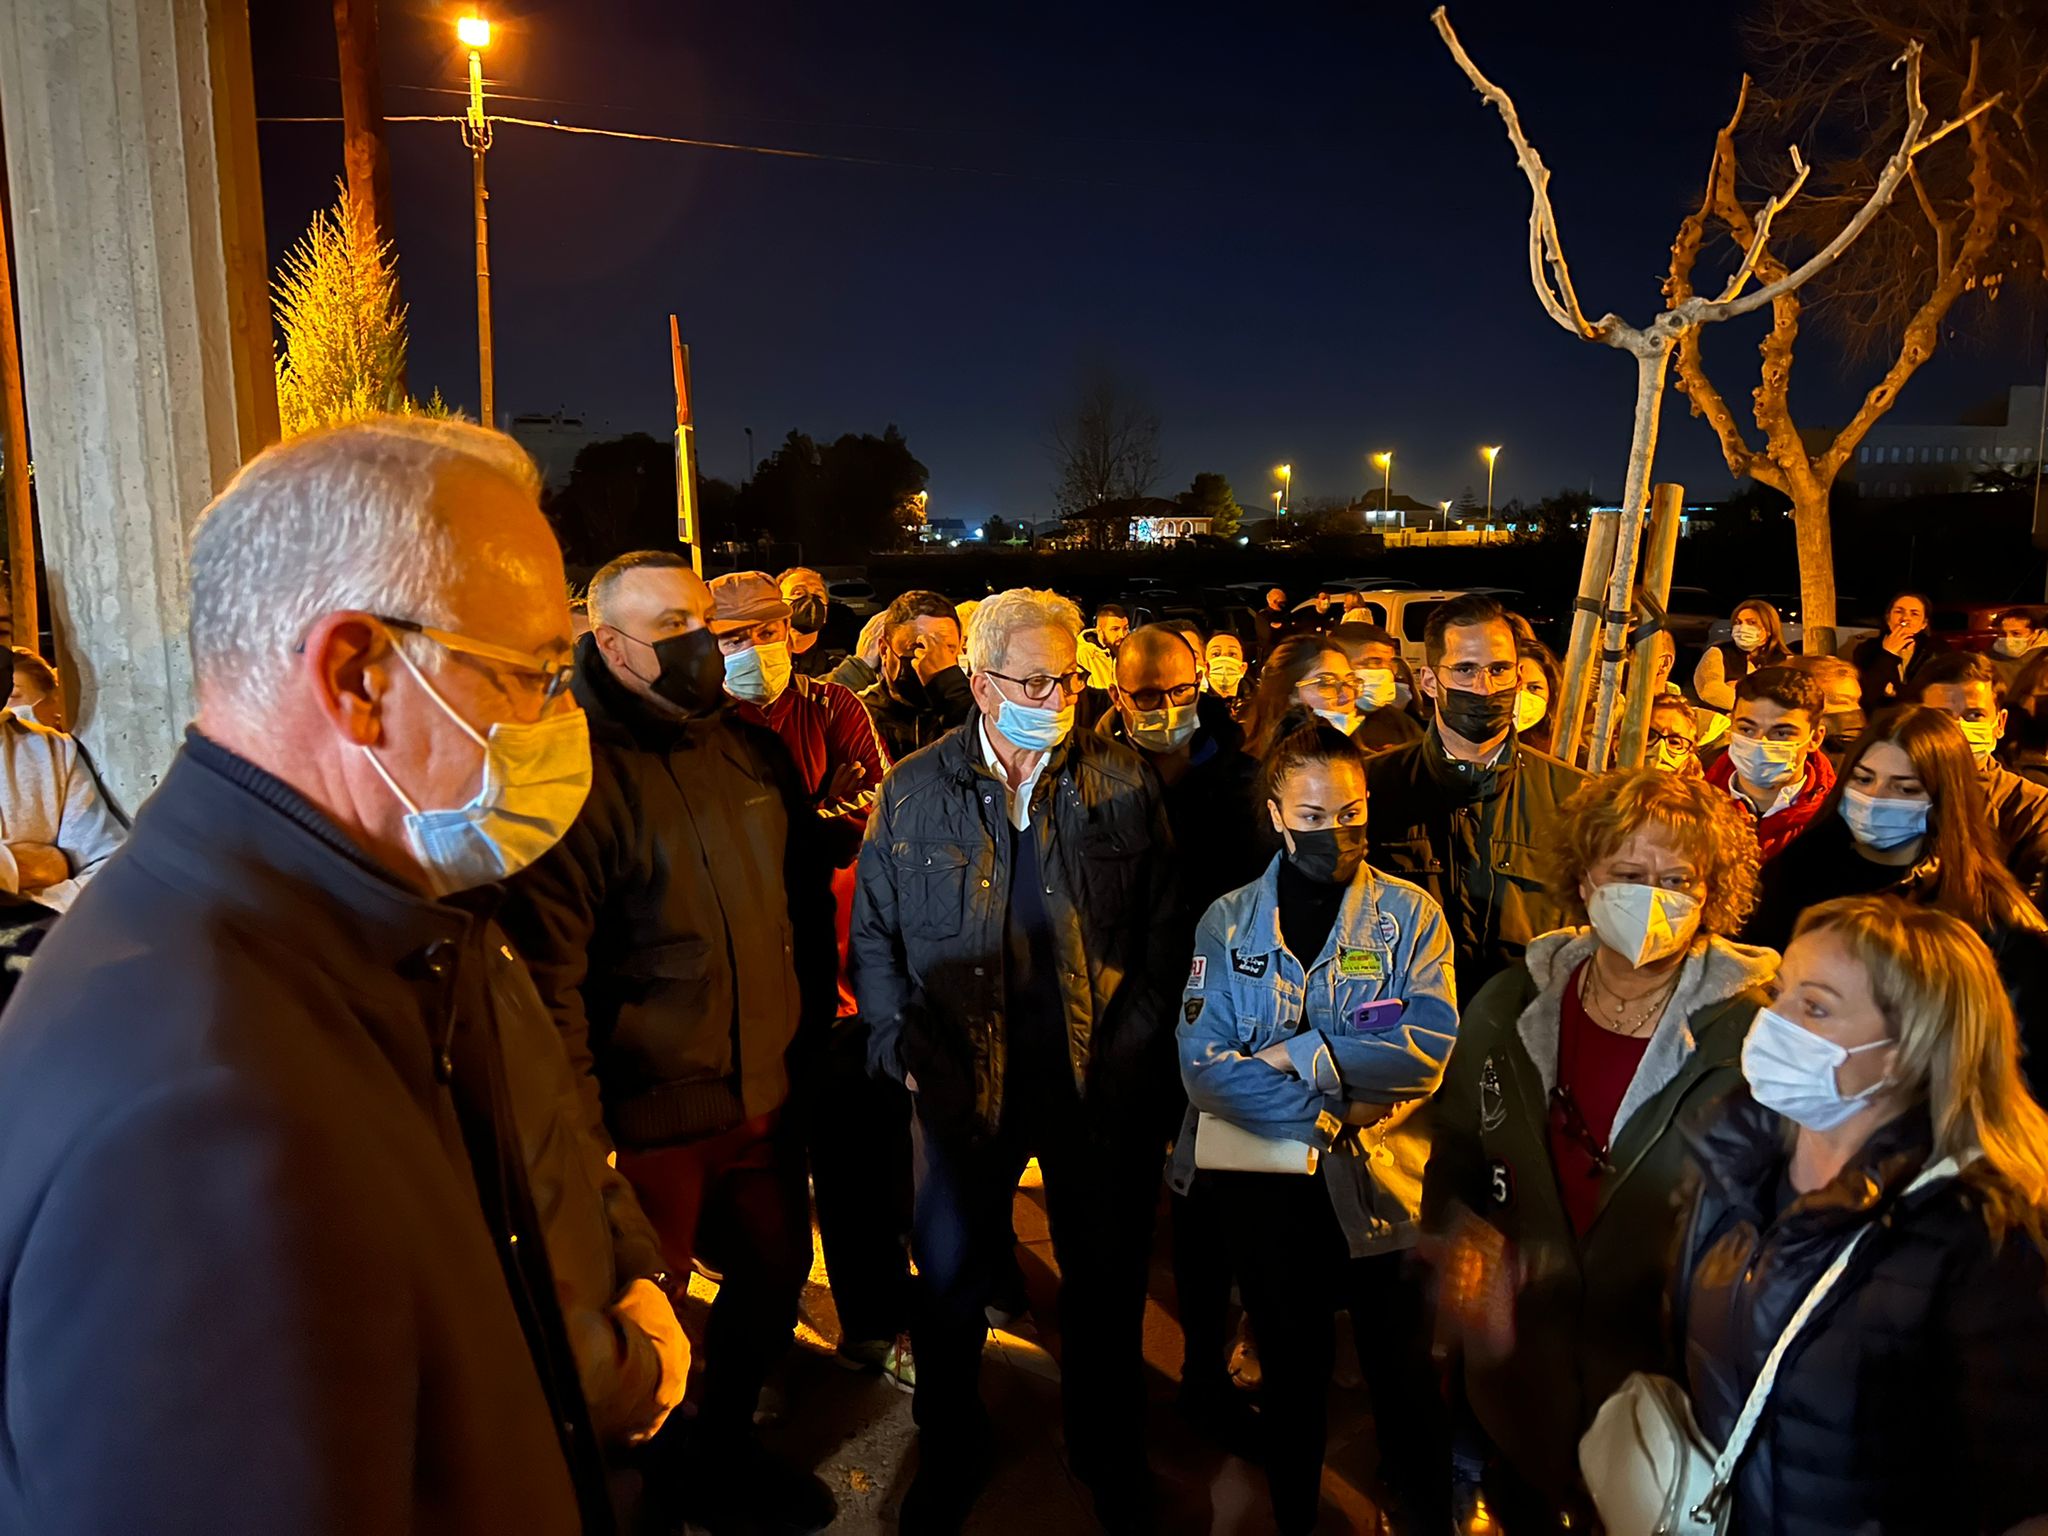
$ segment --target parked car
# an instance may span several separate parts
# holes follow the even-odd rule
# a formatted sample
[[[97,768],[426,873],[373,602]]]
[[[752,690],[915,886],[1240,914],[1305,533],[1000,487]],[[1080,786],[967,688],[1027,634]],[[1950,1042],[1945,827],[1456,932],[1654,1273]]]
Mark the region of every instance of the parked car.
[[[884,606],[874,586],[864,576],[839,579],[828,579],[827,584],[830,600],[863,621],[881,611]]]

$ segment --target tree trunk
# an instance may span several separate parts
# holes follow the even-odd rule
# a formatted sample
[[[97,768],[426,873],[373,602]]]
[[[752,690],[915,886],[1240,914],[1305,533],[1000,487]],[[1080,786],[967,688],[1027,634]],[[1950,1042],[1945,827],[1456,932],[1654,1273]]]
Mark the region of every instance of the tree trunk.
[[[1594,724],[1586,761],[1592,772],[1603,772],[1611,759],[1613,740],[1620,721],[1620,687],[1627,622],[1632,612],[1634,586],[1660,423],[1663,392],[1674,342],[1670,337],[1653,333],[1635,353],[1638,369],[1636,414],[1613,567],[1606,590],[1599,651],[1593,671],[1595,682]]]
[[[1828,486],[1809,483],[1796,486],[1792,493],[1803,629],[1802,652],[1808,655],[1833,655],[1835,650],[1837,617]]]

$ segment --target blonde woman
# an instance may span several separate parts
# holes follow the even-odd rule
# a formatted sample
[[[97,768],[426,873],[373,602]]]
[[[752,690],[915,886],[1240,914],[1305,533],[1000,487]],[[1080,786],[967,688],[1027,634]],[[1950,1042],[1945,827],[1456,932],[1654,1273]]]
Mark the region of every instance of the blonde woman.
[[[1774,1005],[1759,1014],[1742,1055],[1747,1085],[1697,1137],[1697,1182],[1674,1295],[1695,1412],[1707,1439],[1721,1445],[1789,1316],[1855,1233],[1870,1229],[1845,1272],[1785,1358],[1757,1429],[1737,1469],[1730,1509],[1733,1533],[1849,1531],[2007,1532],[2048,1515],[2048,1120],[2020,1079],[2015,1021],[1989,949],[1954,915],[1883,896],[1836,899],[1808,911],[1785,955]],[[1921,1171],[1952,1157],[1961,1173],[1908,1192]]]
[[[1588,783],[1566,802],[1550,848],[1549,893],[1574,926],[1534,938],[1523,961],[1492,979],[1468,1004],[1433,1112],[1434,1142],[1423,1191],[1424,1229],[1451,1239],[1455,1249],[1501,1255],[1469,1310],[1514,1325],[1466,1350],[1463,1369],[1469,1406],[1495,1448],[1484,1475],[1488,1498],[1509,1530],[1554,1528],[1557,1515],[1578,1513],[1577,1441],[1602,1401],[1631,1371],[1675,1371],[1662,1314],[1686,1154],[1680,1122],[1738,1086],[1740,1048],[1778,957],[1730,942],[1756,898],[1755,836],[1731,797],[1697,777],[1645,769],[1615,772]]]

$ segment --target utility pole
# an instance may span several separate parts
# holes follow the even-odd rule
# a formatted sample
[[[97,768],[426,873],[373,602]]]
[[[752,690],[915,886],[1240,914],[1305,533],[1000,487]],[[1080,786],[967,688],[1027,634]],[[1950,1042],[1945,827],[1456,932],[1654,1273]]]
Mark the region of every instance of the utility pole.
[[[351,203],[366,226],[358,231],[368,249],[394,245],[389,156],[384,131],[378,34],[378,0],[333,0],[344,130],[344,158]]]
[[[490,24],[480,17],[467,16],[458,21],[458,39],[468,47],[470,98],[463,134],[473,156],[473,207],[480,386],[480,415],[484,425],[495,427],[494,372],[490,293],[485,155],[491,141],[491,126],[484,111],[481,52],[490,42]]]
[[[675,452],[678,541],[689,548],[693,567],[700,577],[703,572],[702,534],[697,489],[697,466],[694,439],[693,405],[691,393],[689,349],[680,339],[678,318],[672,313],[670,320],[672,363],[676,401]]]

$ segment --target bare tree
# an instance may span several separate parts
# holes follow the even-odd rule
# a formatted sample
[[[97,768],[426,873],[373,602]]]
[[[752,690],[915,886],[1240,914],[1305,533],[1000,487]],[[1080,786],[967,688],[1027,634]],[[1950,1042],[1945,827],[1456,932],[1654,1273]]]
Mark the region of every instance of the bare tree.
[[[2033,277],[2048,258],[2048,202],[2024,107],[2048,85],[2048,6],[2029,0],[1774,0],[1752,25],[1752,43],[1769,66],[1760,104],[1778,126],[1826,142],[1897,124],[1899,108],[1872,86],[1877,67],[1906,48],[1962,133],[1914,160],[1906,176],[1913,196],[1888,207],[1851,254],[1809,291],[1785,291],[1774,300],[1750,413],[1760,438],[1754,443],[1709,372],[1697,330],[1682,337],[1677,356],[1680,388],[1715,432],[1730,471],[1783,492],[1793,502],[1806,650],[1832,650],[1837,613],[1829,510],[1831,485],[1914,373],[1933,355],[1954,307],[1973,292],[1995,297],[2011,276]],[[1691,299],[1693,272],[1710,229],[1724,230],[1766,283],[1786,270],[1775,252],[1749,257],[1759,230],[1741,199],[1738,136],[1752,92],[1746,79],[1734,114],[1718,136],[1702,200],[1674,241],[1665,293],[1674,308]],[[1802,320],[1824,314],[1853,359],[1882,357],[1885,369],[1846,423],[1823,443],[1800,431],[1790,397]],[[1797,248],[1816,226],[1884,174],[1869,148],[1860,145],[1827,164],[1823,191],[1778,225],[1781,243]],[[1921,143],[1931,150],[1947,129]]]
[[[1557,325],[1581,338],[1629,352],[1637,364],[1636,409],[1618,533],[1611,566],[1602,582],[1596,541],[1589,536],[1580,597],[1601,602],[1597,618],[1583,606],[1576,613],[1555,732],[1558,751],[1569,758],[1577,746],[1589,677],[1598,679],[1597,706],[1587,761],[1607,763],[1619,718],[1622,645],[1633,608],[1636,569],[1668,369],[1674,350],[1697,328],[1757,311],[1801,287],[1834,263],[1860,236],[1908,176],[1916,155],[1988,107],[1981,102],[1970,115],[1923,136],[1928,113],[1920,91],[1920,45],[1909,43],[1901,60],[1906,70],[1904,130],[1868,197],[1826,243],[1796,268],[1762,271],[1774,222],[1802,189],[1811,172],[1796,147],[1791,151],[1792,179],[1755,217],[1743,259],[1715,299],[1687,292],[1646,327],[1635,327],[1611,312],[1594,321],[1587,317],[1575,292],[1548,192],[1549,171],[1523,131],[1514,103],[1471,61],[1440,6],[1432,19],[1456,62],[1480,94],[1499,112],[1532,193],[1529,242],[1530,276],[1539,300]],[[1596,627],[1601,635],[1597,662],[1593,651]],[[1745,293],[1753,277],[1764,285]]]
[[[1075,404],[1053,427],[1052,452],[1058,474],[1055,490],[1055,507],[1064,518],[1107,503],[1134,499],[1148,494],[1160,475],[1159,421],[1140,392],[1106,367],[1093,367],[1083,375]]]

